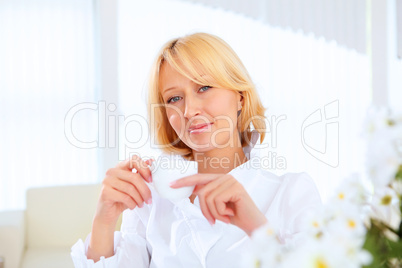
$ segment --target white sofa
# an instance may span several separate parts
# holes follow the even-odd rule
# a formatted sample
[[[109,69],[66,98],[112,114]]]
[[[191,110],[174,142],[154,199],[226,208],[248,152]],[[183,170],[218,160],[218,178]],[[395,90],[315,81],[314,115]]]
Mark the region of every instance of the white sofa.
[[[95,210],[101,186],[97,184],[91,185],[59,186],[55,187],[33,188],[27,191],[26,199],[27,203],[25,211],[8,211],[0,212],[0,256],[4,257],[5,261],[5,268],[73,268],[73,263],[70,256],[71,246],[80,238],[84,240],[91,229],[92,220]],[[120,228],[121,218],[116,229]]]

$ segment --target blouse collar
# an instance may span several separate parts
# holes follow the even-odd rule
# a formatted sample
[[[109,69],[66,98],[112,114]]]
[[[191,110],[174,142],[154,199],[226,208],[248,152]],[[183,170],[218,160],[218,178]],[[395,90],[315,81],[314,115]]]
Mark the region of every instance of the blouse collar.
[[[260,135],[258,131],[254,130],[251,133],[250,144],[244,147],[243,146],[243,151],[245,154],[248,160],[249,160],[257,155],[258,155],[258,150],[254,148],[259,139]]]

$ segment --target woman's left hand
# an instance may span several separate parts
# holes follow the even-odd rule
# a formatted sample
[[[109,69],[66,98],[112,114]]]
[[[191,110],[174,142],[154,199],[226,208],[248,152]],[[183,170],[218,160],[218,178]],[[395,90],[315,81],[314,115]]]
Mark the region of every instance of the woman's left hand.
[[[260,211],[244,188],[232,175],[226,174],[205,174],[198,174],[179,179],[171,184],[171,188],[178,188],[186,186],[196,186],[193,193],[199,197],[200,206],[203,214],[211,224],[215,224],[215,220],[218,220],[235,225],[243,230],[249,235],[256,229],[267,222],[265,215]]]

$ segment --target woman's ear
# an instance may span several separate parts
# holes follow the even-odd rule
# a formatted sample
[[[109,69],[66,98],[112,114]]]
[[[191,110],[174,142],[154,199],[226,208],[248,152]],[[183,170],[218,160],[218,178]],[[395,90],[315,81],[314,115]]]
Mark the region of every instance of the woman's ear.
[[[238,111],[239,111],[241,110],[243,105],[244,105],[243,96],[242,92],[239,92],[238,103]]]

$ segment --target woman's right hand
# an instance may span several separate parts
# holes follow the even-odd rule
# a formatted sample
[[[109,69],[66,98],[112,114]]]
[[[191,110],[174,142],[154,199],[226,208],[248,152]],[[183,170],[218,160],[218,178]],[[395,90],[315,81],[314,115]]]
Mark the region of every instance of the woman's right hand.
[[[151,172],[148,166],[151,160],[143,161],[140,157],[135,155],[132,158],[120,163],[114,168],[108,170],[102,184],[101,194],[98,201],[95,215],[93,221],[91,239],[89,244],[87,257],[96,261],[102,256],[108,257],[114,255],[113,250],[114,232],[117,221],[121,213],[126,209],[133,209],[137,207],[142,207],[145,203],[150,204],[152,200],[151,192],[145,182],[152,182]],[[133,167],[138,171],[136,173],[132,172]]]
[[[150,182],[152,181],[151,173],[148,167],[148,162],[135,155],[132,158],[120,163],[114,168],[108,170],[102,184],[102,188],[94,220],[105,225],[113,225],[113,229],[121,213],[127,208],[132,209],[136,207],[142,207],[145,203],[150,204],[152,201],[151,193],[145,181]],[[136,173],[132,172],[133,167],[138,171]]]

